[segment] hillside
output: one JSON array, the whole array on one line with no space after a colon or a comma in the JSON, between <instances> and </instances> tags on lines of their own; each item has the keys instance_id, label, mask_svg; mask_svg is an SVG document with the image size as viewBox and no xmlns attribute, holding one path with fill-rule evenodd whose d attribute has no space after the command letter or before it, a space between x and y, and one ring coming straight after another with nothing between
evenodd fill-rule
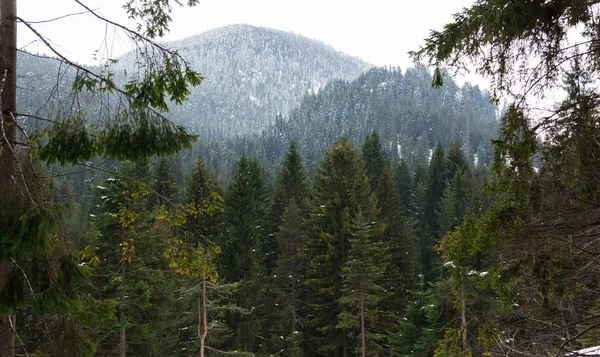
<instances>
[{"instance_id":1,"label":"hillside","mask_svg":"<svg viewBox=\"0 0 600 357\"><path fill-rule=\"evenodd\" d=\"M299 104L304 95L316 92L331 80L341 78L350 80L357 77L371 66L355 58L349 57L318 41L282 31L245 25L231 25L168 44L167 46L178 50L194 68L205 77L205 82L193 89L189 100L179 107L174 106L168 116L178 123L184 125L192 132L211 139L258 133L274 121L277 114L286 113ZM44 106L43 113L60 111L53 106L66 98L56 98L53 88L56 83L60 83L61 93L68 92L75 72L63 66L59 68L59 61L19 53L19 104L21 112L37 112ZM117 74L117 81L125 82L122 74L126 72L134 57L130 54L122 57L112 70Z\"/></svg>"},{"instance_id":2,"label":"hillside","mask_svg":"<svg viewBox=\"0 0 600 357\"><path fill-rule=\"evenodd\" d=\"M212 160L216 169L227 177L228 173L220 170L232 166L243 150L271 164L273 168L277 167L291 140L295 140L299 150L306 160L307 169L312 172L326 150L341 136L345 136L358 145L375 129L381 137L382 143L390 158L404 158L412 168L419 162L428 160L437 142L446 146L457 139L471 163L489 164L492 159L492 151L489 139L496 137L498 108L489 102L489 94L470 84L460 87L449 78L441 89L431 88L431 73L423 66L406 69L405 73L395 68L373 68L353 81L335 80L326 85L317 93L305 97L299 106L282 116L260 134L234 140L222 147L204 142L199 143L204 156Z\"/></svg>"},{"instance_id":3,"label":"hillside","mask_svg":"<svg viewBox=\"0 0 600 357\"><path fill-rule=\"evenodd\" d=\"M173 111L173 117L182 122L192 131L201 134L216 130L218 134L226 136L259 132L273 122L277 113L286 113L299 104L304 94L313 93L330 81L338 78L353 79L369 68L368 64L340 53L320 42L282 31L245 25L232 25L204 33L200 35L170 44L179 50L206 79L203 84L194 90L188 102Z\"/></svg>"}]
</instances>

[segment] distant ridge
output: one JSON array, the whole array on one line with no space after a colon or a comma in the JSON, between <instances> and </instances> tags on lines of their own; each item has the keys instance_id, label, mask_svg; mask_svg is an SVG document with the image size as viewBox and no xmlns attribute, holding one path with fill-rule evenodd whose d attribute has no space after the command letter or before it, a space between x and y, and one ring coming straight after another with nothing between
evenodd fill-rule
<instances>
[{"instance_id":1,"label":"distant ridge","mask_svg":"<svg viewBox=\"0 0 600 357\"><path fill-rule=\"evenodd\" d=\"M182 107L173 109L173 119L184 124L194 132L212 137L228 137L260 132L273 122L278 114L284 115L299 104L304 95L315 93L332 79L352 80L373 66L357 58L348 56L321 42L295 34L273 29L237 24L216 29L168 44L179 51L206 79L202 85L194 89L190 100Z\"/></svg>"},{"instance_id":2,"label":"distant ridge","mask_svg":"<svg viewBox=\"0 0 600 357\"><path fill-rule=\"evenodd\" d=\"M190 99L181 106L173 106L167 116L205 139L216 140L261 132L276 120L277 115L285 115L299 104L305 95L314 93L334 79L352 80L373 66L356 58L345 55L318 41L283 31L247 25L231 25L212 30L198 35L166 44L170 48L177 49L195 69L207 79L199 86L192 89ZM48 99L49 93L57 93L53 89L57 82L59 66L56 60L19 53L19 84L18 99L19 111L36 113L57 112L58 101ZM113 70L117 75L117 82L125 79L122 75L133 61L131 53L120 58ZM63 65L59 81L61 89L57 92L67 92L71 87L74 70L66 71ZM93 117L93 108L87 108Z\"/></svg>"}]
</instances>

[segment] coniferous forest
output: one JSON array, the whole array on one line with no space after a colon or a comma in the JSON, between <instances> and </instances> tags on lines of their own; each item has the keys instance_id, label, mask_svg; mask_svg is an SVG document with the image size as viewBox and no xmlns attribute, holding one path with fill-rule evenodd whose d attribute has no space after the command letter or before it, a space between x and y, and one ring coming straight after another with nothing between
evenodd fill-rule
<instances>
[{"instance_id":1,"label":"coniferous forest","mask_svg":"<svg viewBox=\"0 0 600 357\"><path fill-rule=\"evenodd\" d=\"M155 41L168 29L172 3L141 0L142 7L128 1L123 8L139 27L128 32L138 50L99 68L82 66L55 52L58 57L14 52L9 29L18 19L15 1L0 0L2 95L0 181L0 356L200 356L365 357L588 356L600 342L600 151L599 78L600 4L576 0L481 0L457 14L410 55L419 63L407 69L375 67L344 55L323 44L279 31L239 25L175 43L187 48L181 53ZM452 80L453 73L468 67L490 79L490 91ZM135 67L133 79L120 72L127 64ZM205 80L202 65L214 72ZM176 4L194 6L198 1L190 0ZM205 81L210 81L208 91L199 90Z\"/></svg>"}]
</instances>

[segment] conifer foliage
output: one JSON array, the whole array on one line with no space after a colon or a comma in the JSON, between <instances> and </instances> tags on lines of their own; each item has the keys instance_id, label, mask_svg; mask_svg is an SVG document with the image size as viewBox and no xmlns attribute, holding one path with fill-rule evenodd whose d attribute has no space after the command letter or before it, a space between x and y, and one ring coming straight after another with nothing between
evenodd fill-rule
<instances>
[{"instance_id":1,"label":"conifer foliage","mask_svg":"<svg viewBox=\"0 0 600 357\"><path fill-rule=\"evenodd\" d=\"M225 217L228 228L228 232L222 245L223 254L222 265L223 277L229 282L239 282L240 285L234 296L236 305L247 310L247 314L234 311L228 316L228 324L234 329L232 337L231 346L242 351L255 352L260 349L262 328L262 321L258 318L260 310L264 306L265 262L262 250L267 194L261 171L260 165L256 159L250 159L243 153L239 160L234 179L225 197Z\"/></svg>"},{"instance_id":2,"label":"conifer foliage","mask_svg":"<svg viewBox=\"0 0 600 357\"><path fill-rule=\"evenodd\" d=\"M351 288L344 289L345 282L343 268L347 264L352 247L351 240L359 227L363 231L365 222L378 222L379 209L375 197L372 193L364 165L357 152L346 138L341 138L325 156L319 167L314 183L314 191L311 203L310 225L304 253L309 261L306 277L306 284L311 292L308 302L311 310L307 323L310 347L316 353L329 356L345 356L353 353L360 345L356 338L359 334L360 329L349 321L360 314L357 309L349 309ZM373 237L367 232L362 231L363 239L381 239L380 229L374 228ZM382 269L379 273L383 274L388 262L370 267L375 270ZM350 267L346 267L347 279L350 275ZM374 299L376 306L379 299Z\"/></svg>"}]
</instances>

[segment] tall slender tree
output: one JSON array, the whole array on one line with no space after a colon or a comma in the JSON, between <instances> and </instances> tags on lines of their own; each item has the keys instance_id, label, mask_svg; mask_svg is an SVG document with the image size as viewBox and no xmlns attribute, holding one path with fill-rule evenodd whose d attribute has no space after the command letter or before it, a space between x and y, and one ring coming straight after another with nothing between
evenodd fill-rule
<instances>
[{"instance_id":1,"label":"tall slender tree","mask_svg":"<svg viewBox=\"0 0 600 357\"><path fill-rule=\"evenodd\" d=\"M284 351L283 355L289 357L300 356L302 352L300 345L299 326L297 320L297 313L299 305L301 285L303 284L303 267L299 258L298 251L305 236L302 212L293 200L285 209L280 229L277 233L277 240L280 251L272 277L274 300L274 322L270 328L274 330L273 339L274 350Z\"/></svg>"},{"instance_id":2,"label":"tall slender tree","mask_svg":"<svg viewBox=\"0 0 600 357\"><path fill-rule=\"evenodd\" d=\"M388 293L381 305L381 317L387 315L387 319L381 319L388 323L388 329L393 328L397 317L404 313L412 285L413 275L418 260L416 243L411 220L403 214L399 196L392 178L391 169L386 168L382 173L379 179L379 186L375 193L381 208L379 215L379 221L386 225L382 233L382 240L386 244L390 258L390 263L387 267L385 274L385 279L382 283Z\"/></svg>"},{"instance_id":3,"label":"tall slender tree","mask_svg":"<svg viewBox=\"0 0 600 357\"><path fill-rule=\"evenodd\" d=\"M364 165L358 154L346 138L341 138L326 155L319 166L314 182L313 198L311 204L310 226L307 234L307 238L302 250L303 255L309 262L306 280L306 284L311 292L308 297L309 311L306 321L307 353L312 354L316 353L329 356L352 356L358 344L352 337L356 335L356 330L348 325L340 324L340 315L344 310L340 300L344 295L343 288L342 267L346 264L351 247L350 242L354 229L352 225L359 213L369 222L377 222L379 210L374 196L371 192L369 181Z\"/></svg>"},{"instance_id":4,"label":"tall slender tree","mask_svg":"<svg viewBox=\"0 0 600 357\"><path fill-rule=\"evenodd\" d=\"M439 203L443 195L446 184L446 171L447 167L444 149L439 143L433 152L429 165L427 176L423 217L421 224L421 239L420 241L421 267L426 277L426 282L432 282L437 273L434 271L436 266L437 257L436 248L439 241L439 225L437 212L439 208Z\"/></svg>"},{"instance_id":5,"label":"tall slender tree","mask_svg":"<svg viewBox=\"0 0 600 357\"><path fill-rule=\"evenodd\" d=\"M297 151L296 145L293 140L286 155L280 172L277 178L277 182L274 190L268 216L268 232L263 249L266 259L266 271L268 275L275 265L281 248L277 244L276 236L280 226L283 215L287 206L293 202L301 211L303 216L306 217L308 213L309 185L302 158Z\"/></svg>"},{"instance_id":6,"label":"tall slender tree","mask_svg":"<svg viewBox=\"0 0 600 357\"><path fill-rule=\"evenodd\" d=\"M347 259L341 270L343 285L339 301L343 309L338 316L339 321L335 328L349 330L349 337L356 336L359 341L356 345L356 354L362 357L371 356L379 356L382 348L384 336L381 332L386 331L389 325L382 328L381 323L383 313L380 303L392 293L384 288L384 276L390 261L387 245L381 239L381 235L384 225L365 219L359 211L353 223L353 230L349 239L350 245Z\"/></svg>"},{"instance_id":7,"label":"tall slender tree","mask_svg":"<svg viewBox=\"0 0 600 357\"><path fill-rule=\"evenodd\" d=\"M98 234L92 243L95 248L97 262L93 283L100 288L92 293L100 300L111 299L116 301L115 311L116 321L109 321L98 326L98 342L100 353L117 353L121 356L133 354L153 355L173 342L170 334L163 334L177 306L175 298L174 280L166 277L167 262L162 257L162 252L167 248L163 230L155 230L152 226L153 214L148 208L148 170L145 164L123 163L119 169L119 177L108 178L102 186L98 186L98 209L95 213L96 227ZM134 176L143 172L145 177Z\"/></svg>"},{"instance_id":8,"label":"tall slender tree","mask_svg":"<svg viewBox=\"0 0 600 357\"><path fill-rule=\"evenodd\" d=\"M382 283L388 293L382 304L381 316L387 315L388 328L392 328L397 316L403 312L408 296L407 292L410 288L410 282L414 267L415 256L410 224L403 212L399 195L393 179L390 164L386 158L379 137L375 131L369 136L367 136L363 145L363 158L371 184L380 206L379 221L385 223L385 229L381 232L381 236L387 247L391 260L386 269L385 279Z\"/></svg>"},{"instance_id":9,"label":"tall slender tree","mask_svg":"<svg viewBox=\"0 0 600 357\"><path fill-rule=\"evenodd\" d=\"M444 82L439 67L463 68L464 63L489 78L495 99L502 97L510 104L502 117L498 140L494 141L494 186L500 198L488 214L478 219L469 218L444 240L443 254L459 267L453 275L457 303L461 300L463 287L472 287L460 272L483 269L491 274L485 275L495 294L486 301L497 307L479 311L495 311L493 316L468 319L472 328L480 333L468 351L464 351L465 343L452 353L485 353L490 355L565 354L582 347L597 335L597 310L588 308L596 305L599 287L592 271L598 270L598 167L599 107L597 86L585 86L588 79L596 81L600 73L599 54L595 49L600 34L595 26L598 16L598 3L581 1L518 1L510 3L484 0L465 8L441 31L433 31L421 49L414 53L416 59L427 60L437 67L433 83L440 86ZM539 111L539 98L563 89L564 99ZM485 321L486 326L472 326ZM566 81L558 81L562 75Z\"/></svg>"},{"instance_id":10,"label":"tall slender tree","mask_svg":"<svg viewBox=\"0 0 600 357\"><path fill-rule=\"evenodd\" d=\"M250 314L242 315L234 311L230 315L228 321L234 332L231 344L234 348L250 352L256 352L260 348L258 340L262 329L260 320L257 316L263 305L265 277L265 264L261 249L263 238L264 213L266 209L267 195L259 163L256 159L249 159L244 152L238 162L234 180L225 196L225 216L227 223L228 234L223 245L223 276L230 282L241 282L235 297L236 305L248 310Z\"/></svg>"}]
</instances>

